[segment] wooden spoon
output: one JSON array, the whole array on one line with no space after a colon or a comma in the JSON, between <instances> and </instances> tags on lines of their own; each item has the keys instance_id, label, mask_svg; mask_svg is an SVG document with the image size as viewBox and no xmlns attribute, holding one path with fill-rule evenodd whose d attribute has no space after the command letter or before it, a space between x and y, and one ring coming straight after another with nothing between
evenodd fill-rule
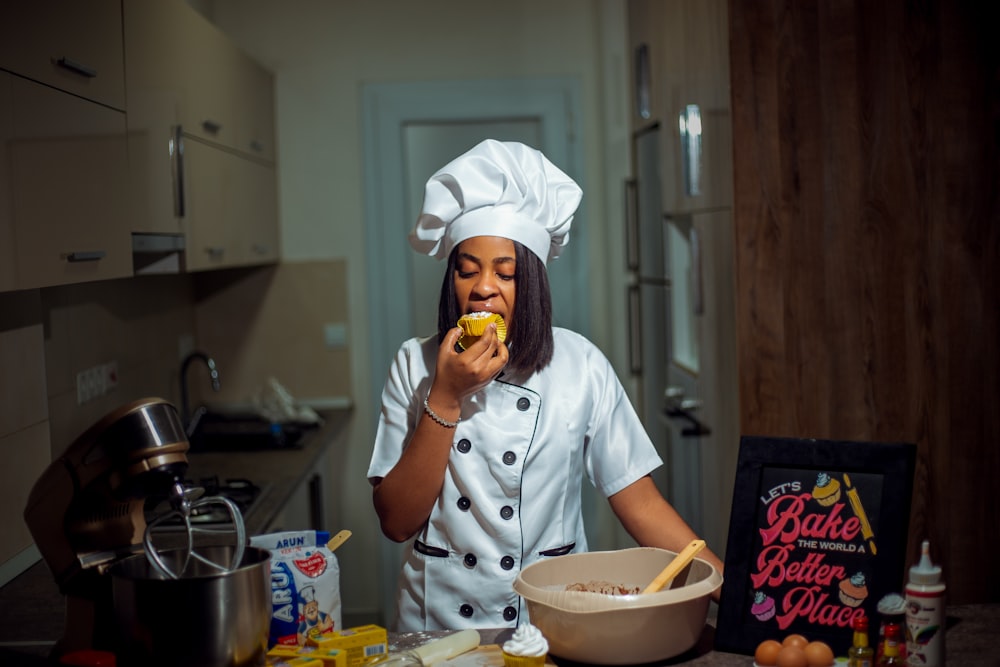
<instances>
[{"instance_id":1,"label":"wooden spoon","mask_svg":"<svg viewBox=\"0 0 1000 667\"><path fill-rule=\"evenodd\" d=\"M326 546L332 552L336 550L341 545L352 535L352 531L344 529L340 531L329 540Z\"/></svg>"},{"instance_id":2,"label":"wooden spoon","mask_svg":"<svg viewBox=\"0 0 1000 667\"><path fill-rule=\"evenodd\" d=\"M644 594L657 592L664 588L676 577L679 572L691 562L698 553L705 548L706 544L704 540L696 539L683 549L654 579L642 592Z\"/></svg>"}]
</instances>

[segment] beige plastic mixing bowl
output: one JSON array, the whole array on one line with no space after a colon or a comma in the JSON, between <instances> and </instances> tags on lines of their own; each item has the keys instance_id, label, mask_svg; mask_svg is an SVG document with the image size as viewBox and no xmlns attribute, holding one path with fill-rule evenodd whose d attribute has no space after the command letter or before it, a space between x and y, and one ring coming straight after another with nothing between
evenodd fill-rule
<instances>
[{"instance_id":1,"label":"beige plastic mixing bowl","mask_svg":"<svg viewBox=\"0 0 1000 667\"><path fill-rule=\"evenodd\" d=\"M675 580L672 588L649 594L613 595L564 590L568 584L603 581L643 590L677 554L671 551L652 548L633 548L624 550L571 554L536 562L521 571L514 583L514 590L525 599L531 621L548 640L551 654L578 662L605 665L637 664L666 659L681 654L695 645L704 628L711 594L722 585L722 574L707 562L696 558L688 569Z\"/></svg>"}]
</instances>

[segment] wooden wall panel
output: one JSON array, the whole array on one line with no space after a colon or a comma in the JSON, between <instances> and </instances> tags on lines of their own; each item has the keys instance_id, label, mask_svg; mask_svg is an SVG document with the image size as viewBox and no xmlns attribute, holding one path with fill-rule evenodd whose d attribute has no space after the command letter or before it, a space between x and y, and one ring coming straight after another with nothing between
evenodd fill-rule
<instances>
[{"instance_id":1,"label":"wooden wall panel","mask_svg":"<svg viewBox=\"0 0 1000 667\"><path fill-rule=\"evenodd\" d=\"M914 559L921 539L929 537L935 557L943 561L951 602L1000 601L1000 573L992 563L1000 546L1000 495L993 490L1000 465L1000 206L997 198L1000 182L1000 40L994 39L997 9L974 0L913 2L730 0L731 76L734 135L734 194L741 413L741 431L746 434L915 442L919 451L908 554Z\"/></svg>"}]
</instances>

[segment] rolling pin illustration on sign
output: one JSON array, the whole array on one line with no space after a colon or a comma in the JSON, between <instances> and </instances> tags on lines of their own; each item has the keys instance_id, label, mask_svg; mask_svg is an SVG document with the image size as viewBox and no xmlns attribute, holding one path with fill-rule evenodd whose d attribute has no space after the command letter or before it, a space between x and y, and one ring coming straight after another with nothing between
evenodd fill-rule
<instances>
[{"instance_id":1,"label":"rolling pin illustration on sign","mask_svg":"<svg viewBox=\"0 0 1000 667\"><path fill-rule=\"evenodd\" d=\"M862 504L857 490L852 486L849 475L844 472L843 477L844 483L847 490L847 494L852 510L861 523L862 535L868 542L872 556L878 552L873 538L874 534L869 520Z\"/></svg>"}]
</instances>

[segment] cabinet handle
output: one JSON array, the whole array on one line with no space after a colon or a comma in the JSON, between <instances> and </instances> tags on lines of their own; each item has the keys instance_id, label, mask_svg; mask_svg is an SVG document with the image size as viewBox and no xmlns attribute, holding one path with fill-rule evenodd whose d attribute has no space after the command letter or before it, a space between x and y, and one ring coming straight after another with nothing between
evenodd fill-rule
<instances>
[{"instance_id":1,"label":"cabinet handle","mask_svg":"<svg viewBox=\"0 0 1000 667\"><path fill-rule=\"evenodd\" d=\"M202 121L202 126L205 131L209 133L214 135L218 133L222 128L222 124L209 119Z\"/></svg>"},{"instance_id":2,"label":"cabinet handle","mask_svg":"<svg viewBox=\"0 0 1000 667\"><path fill-rule=\"evenodd\" d=\"M184 180L184 148L182 126L178 125L174 129L174 135L169 144L169 150L172 160L174 187L174 209L175 217L184 218L186 213Z\"/></svg>"},{"instance_id":3,"label":"cabinet handle","mask_svg":"<svg viewBox=\"0 0 1000 667\"><path fill-rule=\"evenodd\" d=\"M94 78L98 75L96 69L64 56L58 59L56 62L59 66L88 78Z\"/></svg>"},{"instance_id":4,"label":"cabinet handle","mask_svg":"<svg viewBox=\"0 0 1000 667\"><path fill-rule=\"evenodd\" d=\"M642 343L640 287L636 285L630 285L627 289L627 324L628 350L630 373L634 376L639 375L643 372L642 356L641 358Z\"/></svg>"},{"instance_id":5,"label":"cabinet handle","mask_svg":"<svg viewBox=\"0 0 1000 667\"><path fill-rule=\"evenodd\" d=\"M106 251L100 250L94 251L77 251L69 253L66 256L67 261L72 262L85 262L98 261L102 259L106 256Z\"/></svg>"},{"instance_id":6,"label":"cabinet handle","mask_svg":"<svg viewBox=\"0 0 1000 667\"><path fill-rule=\"evenodd\" d=\"M260 153L264 151L263 143L257 140L252 140L249 145L250 149L255 152Z\"/></svg>"},{"instance_id":7,"label":"cabinet handle","mask_svg":"<svg viewBox=\"0 0 1000 667\"><path fill-rule=\"evenodd\" d=\"M679 115L679 126L681 142L682 160L686 195L690 197L701 196L701 190L702 126L699 105L689 104Z\"/></svg>"},{"instance_id":8,"label":"cabinet handle","mask_svg":"<svg viewBox=\"0 0 1000 667\"><path fill-rule=\"evenodd\" d=\"M640 267L638 241L639 230L638 225L638 183L636 178L627 178L625 182L624 198L625 210L625 226L626 266L629 271L638 271Z\"/></svg>"},{"instance_id":9,"label":"cabinet handle","mask_svg":"<svg viewBox=\"0 0 1000 667\"><path fill-rule=\"evenodd\" d=\"M206 253L213 259L221 259L224 254L224 247L214 246L210 246L205 248Z\"/></svg>"}]
</instances>

